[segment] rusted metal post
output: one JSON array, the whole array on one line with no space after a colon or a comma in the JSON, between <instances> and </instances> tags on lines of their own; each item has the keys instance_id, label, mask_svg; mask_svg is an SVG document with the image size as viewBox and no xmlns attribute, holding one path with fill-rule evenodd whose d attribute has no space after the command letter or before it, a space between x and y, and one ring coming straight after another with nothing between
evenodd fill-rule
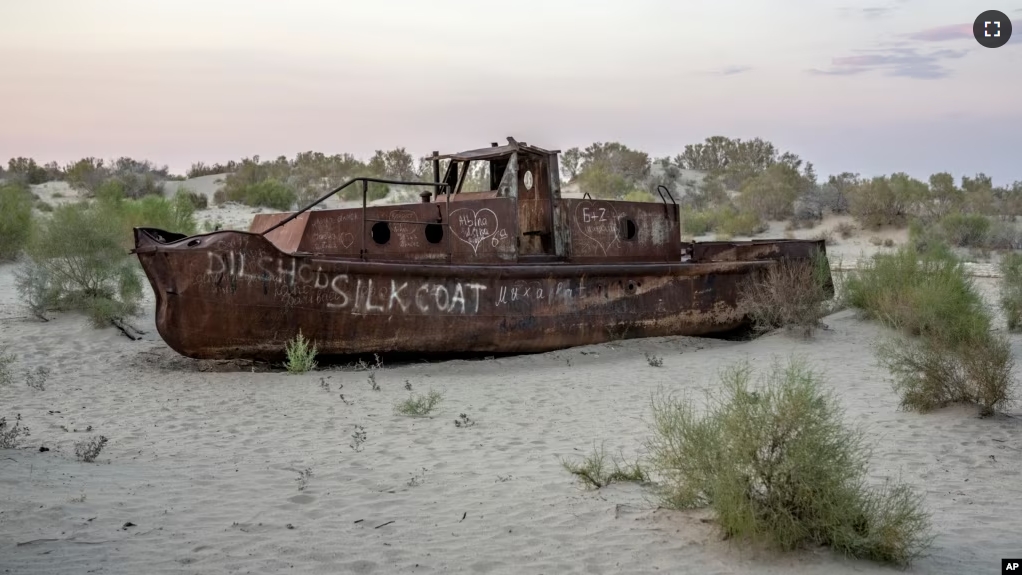
<instances>
[{"instance_id":1,"label":"rusted metal post","mask_svg":"<svg viewBox=\"0 0 1022 575\"><path fill-rule=\"evenodd\" d=\"M439 158L439 151L433 151L432 155L433 157L432 162L433 180L435 184L439 183L441 177L439 173L440 165ZM439 194L440 186L436 185L434 187L434 198L438 198Z\"/></svg>"},{"instance_id":2,"label":"rusted metal post","mask_svg":"<svg viewBox=\"0 0 1022 575\"><path fill-rule=\"evenodd\" d=\"M447 186L445 196L446 200L445 205L445 220L447 224L447 231L446 235L448 255L447 256L448 262L453 262L453 257L451 236L450 205L451 190L449 186Z\"/></svg>"},{"instance_id":3,"label":"rusted metal post","mask_svg":"<svg viewBox=\"0 0 1022 575\"><path fill-rule=\"evenodd\" d=\"M362 207L362 224L361 257L365 260L366 252L365 248L366 226L367 222L366 217L368 181L363 178L362 183L363 204Z\"/></svg>"}]
</instances>

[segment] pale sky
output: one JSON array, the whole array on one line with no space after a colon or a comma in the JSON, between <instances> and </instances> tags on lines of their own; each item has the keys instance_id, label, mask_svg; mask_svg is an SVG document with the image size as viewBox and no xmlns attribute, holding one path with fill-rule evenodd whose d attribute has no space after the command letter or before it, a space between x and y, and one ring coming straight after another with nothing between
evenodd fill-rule
<instances>
[{"instance_id":1,"label":"pale sky","mask_svg":"<svg viewBox=\"0 0 1022 575\"><path fill-rule=\"evenodd\" d=\"M905 171L918 177L949 170L957 176L985 172L1003 184L1022 177L1022 0L852 0L520 0L504 3L485 0L4 0L0 5L0 161L18 155L65 162L86 156L147 158L182 173L193 161L225 161L258 154L266 159L308 150L369 156L375 150L404 146L415 155L483 147L509 136L543 147L562 149L598 141L618 141L656 156L673 155L708 136L761 137L814 163L821 174L851 171L869 175ZM972 39L971 22L988 8L1003 11L1014 20L1014 37L1004 48L986 49Z\"/></svg>"}]
</instances>

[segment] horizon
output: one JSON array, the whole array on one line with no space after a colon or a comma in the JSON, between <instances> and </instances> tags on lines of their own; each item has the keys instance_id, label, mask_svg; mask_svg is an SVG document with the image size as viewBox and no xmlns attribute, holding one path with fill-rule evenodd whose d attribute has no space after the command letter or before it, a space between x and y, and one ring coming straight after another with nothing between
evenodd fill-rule
<instances>
[{"instance_id":1,"label":"horizon","mask_svg":"<svg viewBox=\"0 0 1022 575\"><path fill-rule=\"evenodd\" d=\"M265 160L309 150L369 158L375 150L403 147L415 156L485 147L508 136L550 149L582 148L594 142L617 141L655 157L673 156L711 136L762 138L813 163L821 177L846 171L868 176L904 172L923 180L940 171L960 176L986 173L1000 186L1022 178L1016 158L1022 113L1011 100L1022 86L1022 54L1020 32L1000 49L985 49L972 38L971 25L978 13L994 7L1022 25L1022 4L966 7L950 0L790 1L769 6L745 0L698 1L683 6L661 0L637 0L628 3L563 1L556 5L524 0L505 10L458 0L438 0L427 7L408 0L389 0L351 7L315 0L250 5L236 0L184 0L172 6L113 0L86 2L55 0L44 3L0 6L0 52L8 55L8 103L0 159L22 156L64 164L84 157L148 159L182 175L194 162L223 163L257 155ZM732 25L728 34L720 34L720 22Z\"/></svg>"}]
</instances>

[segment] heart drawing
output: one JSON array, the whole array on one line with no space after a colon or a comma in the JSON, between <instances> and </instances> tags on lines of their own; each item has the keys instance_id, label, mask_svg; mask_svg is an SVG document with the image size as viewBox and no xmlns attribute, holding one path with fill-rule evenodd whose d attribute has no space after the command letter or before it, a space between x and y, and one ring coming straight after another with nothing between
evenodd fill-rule
<instances>
[{"instance_id":1,"label":"heart drawing","mask_svg":"<svg viewBox=\"0 0 1022 575\"><path fill-rule=\"evenodd\" d=\"M453 235L458 239L470 245L476 254L482 242L496 234L499 228L497 216L493 210L486 208L476 210L461 208L450 213L450 225Z\"/></svg>"},{"instance_id":2,"label":"heart drawing","mask_svg":"<svg viewBox=\"0 0 1022 575\"><path fill-rule=\"evenodd\" d=\"M340 242L343 248L346 249L350 248L353 244L355 239L353 234L348 232L344 232L340 234Z\"/></svg>"},{"instance_id":3,"label":"heart drawing","mask_svg":"<svg viewBox=\"0 0 1022 575\"><path fill-rule=\"evenodd\" d=\"M584 200L577 203L574 210L573 219L577 228L583 236L598 247L604 255L619 241L618 230L618 217L612 206L606 202L597 202Z\"/></svg>"}]
</instances>

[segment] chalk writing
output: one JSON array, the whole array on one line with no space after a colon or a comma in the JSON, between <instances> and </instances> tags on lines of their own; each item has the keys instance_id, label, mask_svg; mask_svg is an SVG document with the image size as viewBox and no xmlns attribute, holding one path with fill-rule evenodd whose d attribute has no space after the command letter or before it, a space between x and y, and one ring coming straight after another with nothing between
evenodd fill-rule
<instances>
[{"instance_id":1,"label":"chalk writing","mask_svg":"<svg viewBox=\"0 0 1022 575\"><path fill-rule=\"evenodd\" d=\"M499 225L497 215L493 210L486 208L475 210L467 208L462 208L450 212L451 230L455 237L471 246L474 253L478 253L478 248L483 241L491 238L497 234Z\"/></svg>"},{"instance_id":2,"label":"chalk writing","mask_svg":"<svg viewBox=\"0 0 1022 575\"><path fill-rule=\"evenodd\" d=\"M619 244L619 216L609 203L584 200L576 203L572 219L581 235L588 242L580 242L580 247L589 244L599 249L599 253L606 256L608 251ZM596 254L595 250L583 248L579 251L588 255L589 253Z\"/></svg>"},{"instance_id":3,"label":"chalk writing","mask_svg":"<svg viewBox=\"0 0 1022 575\"><path fill-rule=\"evenodd\" d=\"M559 302L566 303L576 297L584 297L586 287L581 281L572 289L570 282L565 281L549 282L545 283L537 280L519 280L512 284L499 286L495 306L509 305L515 302L544 302L552 305Z\"/></svg>"},{"instance_id":4,"label":"chalk writing","mask_svg":"<svg viewBox=\"0 0 1022 575\"><path fill-rule=\"evenodd\" d=\"M215 285L218 291L237 291L238 283L261 284L263 293L284 300L285 305L324 305L329 309L345 309L357 314L382 313L430 313L474 314L480 311L482 293L488 288L484 284L457 280L439 281L415 281L366 277L356 277L352 274L327 271L320 266L299 262L298 258L275 258L268 256L249 258L242 252L230 251L226 253L208 252L209 266L200 283Z\"/></svg>"}]
</instances>

